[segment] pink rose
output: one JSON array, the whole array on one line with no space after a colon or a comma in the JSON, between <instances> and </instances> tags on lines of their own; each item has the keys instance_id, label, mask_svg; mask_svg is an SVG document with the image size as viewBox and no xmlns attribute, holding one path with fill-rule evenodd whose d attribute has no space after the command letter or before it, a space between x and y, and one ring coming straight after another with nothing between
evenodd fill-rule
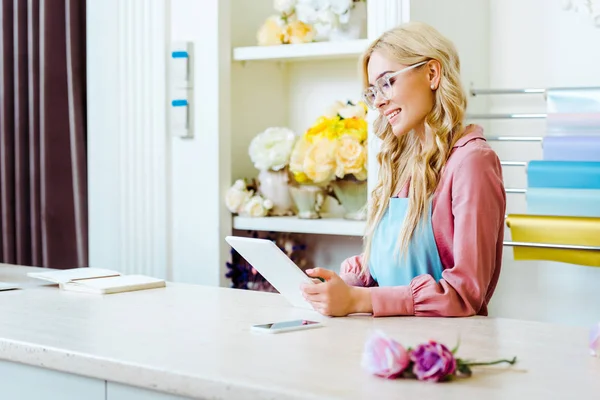
<instances>
[{"instance_id":1,"label":"pink rose","mask_svg":"<svg viewBox=\"0 0 600 400\"><path fill-rule=\"evenodd\" d=\"M429 343L419 345L415 349L410 352L410 358L414 363L413 372L419 380L438 382L455 372L457 363L451 351L444 345L431 340Z\"/></svg>"},{"instance_id":2,"label":"pink rose","mask_svg":"<svg viewBox=\"0 0 600 400\"><path fill-rule=\"evenodd\" d=\"M597 356L600 352L600 323L599 323L594 326L593 327L590 332L590 349L591 353L593 356Z\"/></svg>"},{"instance_id":3,"label":"pink rose","mask_svg":"<svg viewBox=\"0 0 600 400\"><path fill-rule=\"evenodd\" d=\"M410 362L408 353L404 347L399 343L390 338L380 331L377 331L369 337L365 345L362 361L362 367L374 375L390 379L393 379L401 375L404 370L406 369Z\"/></svg>"}]
</instances>

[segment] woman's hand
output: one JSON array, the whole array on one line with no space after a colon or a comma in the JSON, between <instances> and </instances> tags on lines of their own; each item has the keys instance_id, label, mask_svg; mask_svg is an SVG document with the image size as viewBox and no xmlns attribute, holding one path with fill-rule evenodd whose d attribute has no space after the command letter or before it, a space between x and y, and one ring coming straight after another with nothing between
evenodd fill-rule
<instances>
[{"instance_id":1,"label":"woman's hand","mask_svg":"<svg viewBox=\"0 0 600 400\"><path fill-rule=\"evenodd\" d=\"M310 277L324 279L324 282L313 285L302 285L301 289L305 298L311 303L315 310L324 315L331 316L345 316L352 313L361 312L366 312L359 309L362 304L364 308L366 301L370 306L370 293L362 288L358 288L347 285L335 272L320 268L305 270Z\"/></svg>"}]
</instances>

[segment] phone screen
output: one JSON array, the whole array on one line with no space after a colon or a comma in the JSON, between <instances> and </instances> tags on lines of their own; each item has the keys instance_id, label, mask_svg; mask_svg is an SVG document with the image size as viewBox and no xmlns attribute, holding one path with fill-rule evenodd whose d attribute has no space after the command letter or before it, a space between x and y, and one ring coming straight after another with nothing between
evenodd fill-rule
<instances>
[{"instance_id":1,"label":"phone screen","mask_svg":"<svg viewBox=\"0 0 600 400\"><path fill-rule=\"evenodd\" d=\"M317 324L319 322L307 320L293 320L291 321L286 321L266 324L258 325L254 326L257 328L272 330L285 329L301 326Z\"/></svg>"}]
</instances>

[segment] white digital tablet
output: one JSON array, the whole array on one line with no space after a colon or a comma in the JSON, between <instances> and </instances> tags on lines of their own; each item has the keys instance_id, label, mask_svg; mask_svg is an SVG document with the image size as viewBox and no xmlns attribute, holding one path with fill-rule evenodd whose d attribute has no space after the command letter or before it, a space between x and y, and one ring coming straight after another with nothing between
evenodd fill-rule
<instances>
[{"instance_id":1,"label":"white digital tablet","mask_svg":"<svg viewBox=\"0 0 600 400\"><path fill-rule=\"evenodd\" d=\"M285 298L294 306L297 307L313 309L312 305L303 298L300 288L301 283L314 284L316 283L308 276L273 242L267 239L251 238L232 236L228 236L224 239Z\"/></svg>"}]
</instances>

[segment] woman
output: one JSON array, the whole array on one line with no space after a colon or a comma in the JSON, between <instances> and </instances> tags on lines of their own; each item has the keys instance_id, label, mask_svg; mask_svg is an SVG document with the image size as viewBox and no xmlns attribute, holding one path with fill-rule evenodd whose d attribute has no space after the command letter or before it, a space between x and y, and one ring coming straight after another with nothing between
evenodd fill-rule
<instances>
[{"instance_id":1,"label":"woman","mask_svg":"<svg viewBox=\"0 0 600 400\"><path fill-rule=\"evenodd\" d=\"M375 316L409 315L424 316L456 316L487 315L487 306L496 286L501 268L506 201L500 160L484 139L482 129L475 125L463 126L467 100L460 81L460 62L453 44L432 27L422 23L410 23L386 32L369 47L363 58L364 100L370 108L378 113L373 132L383 140L378 160L380 166L378 183L373 191L367 221L364 253L343 261L340 276L331 271L319 268L307 271L309 276L323 279L324 283L302 287L303 295L323 315L344 316L353 313L371 313Z\"/></svg>"}]
</instances>

